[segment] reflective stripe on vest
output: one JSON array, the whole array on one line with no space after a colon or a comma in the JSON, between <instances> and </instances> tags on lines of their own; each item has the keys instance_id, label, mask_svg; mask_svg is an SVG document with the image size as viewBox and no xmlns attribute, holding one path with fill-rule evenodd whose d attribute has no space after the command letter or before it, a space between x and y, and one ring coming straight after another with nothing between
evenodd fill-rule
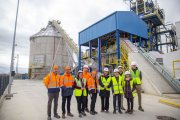
<instances>
[{"instance_id":1,"label":"reflective stripe on vest","mask_svg":"<svg viewBox=\"0 0 180 120\"><path fill-rule=\"evenodd\" d=\"M122 79L123 78L119 76L118 83L115 77L112 77L112 85L113 83L112 87L113 85L114 94L123 94L124 92L123 93L123 88L122 83L123 85L122 81L123 83Z\"/></svg>"},{"instance_id":2,"label":"reflective stripe on vest","mask_svg":"<svg viewBox=\"0 0 180 120\"><path fill-rule=\"evenodd\" d=\"M106 78L101 76L101 79L100 79L103 85L107 87L110 83L112 78L111 77L110 75L107 80ZM105 90L103 89L105 88L100 86L100 90ZM110 91L110 88L106 88L106 90Z\"/></svg>"},{"instance_id":3,"label":"reflective stripe on vest","mask_svg":"<svg viewBox=\"0 0 180 120\"><path fill-rule=\"evenodd\" d=\"M76 97L77 96L82 96L83 93L83 96L87 96L87 92L85 86L84 89L84 90L79 89L75 89L74 93ZM76 78L75 77L76 85L81 88L82 88L82 86L81 81ZM84 84L84 87L86 84L86 79L82 79Z\"/></svg>"},{"instance_id":4,"label":"reflective stripe on vest","mask_svg":"<svg viewBox=\"0 0 180 120\"><path fill-rule=\"evenodd\" d=\"M131 74L135 83L137 84L141 84L140 75L140 71L138 70L137 69L135 74L133 70L131 70Z\"/></svg>"},{"instance_id":5,"label":"reflective stripe on vest","mask_svg":"<svg viewBox=\"0 0 180 120\"><path fill-rule=\"evenodd\" d=\"M58 80L54 81L51 80L48 86L48 88L59 88L59 81Z\"/></svg>"}]
</instances>

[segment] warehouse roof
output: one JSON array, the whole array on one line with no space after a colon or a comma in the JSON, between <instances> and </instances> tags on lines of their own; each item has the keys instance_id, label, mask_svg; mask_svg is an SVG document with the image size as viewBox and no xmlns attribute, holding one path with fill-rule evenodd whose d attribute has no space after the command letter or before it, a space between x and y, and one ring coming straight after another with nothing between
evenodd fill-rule
<instances>
[{"instance_id":1,"label":"warehouse roof","mask_svg":"<svg viewBox=\"0 0 180 120\"><path fill-rule=\"evenodd\" d=\"M90 26L80 32L79 33L79 45L82 45L92 40L97 39L97 38L109 33L114 32L112 31L118 30L121 32L125 32L133 34L146 39L148 38L147 29L147 24L141 19L133 12L129 11L117 11L113 13L97 22Z\"/></svg>"}]
</instances>

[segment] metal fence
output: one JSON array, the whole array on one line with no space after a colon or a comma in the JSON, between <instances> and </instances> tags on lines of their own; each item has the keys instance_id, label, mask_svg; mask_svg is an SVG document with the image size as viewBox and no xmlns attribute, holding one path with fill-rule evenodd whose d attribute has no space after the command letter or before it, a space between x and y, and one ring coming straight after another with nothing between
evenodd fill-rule
<instances>
[{"instance_id":1,"label":"metal fence","mask_svg":"<svg viewBox=\"0 0 180 120\"><path fill-rule=\"evenodd\" d=\"M0 99L8 85L9 81L9 75L0 75Z\"/></svg>"}]
</instances>

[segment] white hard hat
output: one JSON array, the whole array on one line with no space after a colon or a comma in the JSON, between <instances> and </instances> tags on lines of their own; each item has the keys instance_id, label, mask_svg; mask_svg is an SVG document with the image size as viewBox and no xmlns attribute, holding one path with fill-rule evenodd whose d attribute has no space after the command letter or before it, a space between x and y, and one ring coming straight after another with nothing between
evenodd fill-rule
<instances>
[{"instance_id":1,"label":"white hard hat","mask_svg":"<svg viewBox=\"0 0 180 120\"><path fill-rule=\"evenodd\" d=\"M80 70L79 69L78 73L82 73L84 71Z\"/></svg>"},{"instance_id":2,"label":"white hard hat","mask_svg":"<svg viewBox=\"0 0 180 120\"><path fill-rule=\"evenodd\" d=\"M83 68L88 68L89 69L88 65L84 65Z\"/></svg>"},{"instance_id":3,"label":"white hard hat","mask_svg":"<svg viewBox=\"0 0 180 120\"><path fill-rule=\"evenodd\" d=\"M106 72L109 72L109 69L108 68L104 68L105 73Z\"/></svg>"},{"instance_id":4,"label":"white hard hat","mask_svg":"<svg viewBox=\"0 0 180 120\"><path fill-rule=\"evenodd\" d=\"M114 69L114 73L116 72L120 72L119 71L118 69Z\"/></svg>"},{"instance_id":5,"label":"white hard hat","mask_svg":"<svg viewBox=\"0 0 180 120\"><path fill-rule=\"evenodd\" d=\"M137 66L137 63L134 61L132 61L131 64L131 66Z\"/></svg>"},{"instance_id":6,"label":"white hard hat","mask_svg":"<svg viewBox=\"0 0 180 120\"><path fill-rule=\"evenodd\" d=\"M129 71L125 71L125 75L130 75L131 73Z\"/></svg>"},{"instance_id":7,"label":"white hard hat","mask_svg":"<svg viewBox=\"0 0 180 120\"><path fill-rule=\"evenodd\" d=\"M120 68L124 68L122 66L118 66L118 70Z\"/></svg>"}]
</instances>

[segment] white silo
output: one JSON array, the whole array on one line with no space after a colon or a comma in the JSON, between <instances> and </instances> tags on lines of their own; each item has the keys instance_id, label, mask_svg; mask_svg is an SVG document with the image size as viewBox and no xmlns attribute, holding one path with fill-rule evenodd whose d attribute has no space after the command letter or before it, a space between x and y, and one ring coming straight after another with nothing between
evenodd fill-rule
<instances>
[{"instance_id":1,"label":"white silo","mask_svg":"<svg viewBox=\"0 0 180 120\"><path fill-rule=\"evenodd\" d=\"M54 25L53 22L59 23L58 22L59 21L49 21L49 22L46 28L41 29L39 32L34 35L30 37L30 48L29 67L29 75L31 79L42 79L50 70L53 63L59 66L60 68L60 72L64 72L64 67L68 65L71 67L73 67L73 59L72 54L71 56L73 50L67 43L67 37L64 30L59 26L60 22L58 25Z\"/></svg>"}]
</instances>

